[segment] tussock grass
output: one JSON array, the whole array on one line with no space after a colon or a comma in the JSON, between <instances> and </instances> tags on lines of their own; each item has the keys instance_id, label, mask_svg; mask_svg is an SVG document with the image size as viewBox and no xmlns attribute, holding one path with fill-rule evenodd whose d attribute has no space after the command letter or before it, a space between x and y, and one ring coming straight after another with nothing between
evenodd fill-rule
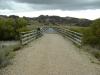
<instances>
[{"instance_id":1,"label":"tussock grass","mask_svg":"<svg viewBox=\"0 0 100 75\"><path fill-rule=\"evenodd\" d=\"M82 49L87 52L93 55L96 59L100 61L100 50L96 49L97 48L93 48L90 46L83 46Z\"/></svg>"},{"instance_id":2,"label":"tussock grass","mask_svg":"<svg viewBox=\"0 0 100 75\"><path fill-rule=\"evenodd\" d=\"M11 46L4 48L0 48L0 68L6 67L8 65L12 63L10 61L13 57L14 59L15 54L15 51L19 50L21 48L20 45L13 45L15 46Z\"/></svg>"}]
</instances>

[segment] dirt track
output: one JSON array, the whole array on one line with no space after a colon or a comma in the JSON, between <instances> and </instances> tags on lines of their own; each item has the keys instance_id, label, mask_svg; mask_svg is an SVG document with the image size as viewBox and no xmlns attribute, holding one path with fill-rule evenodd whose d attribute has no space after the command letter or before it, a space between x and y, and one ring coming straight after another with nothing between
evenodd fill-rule
<instances>
[{"instance_id":1,"label":"dirt track","mask_svg":"<svg viewBox=\"0 0 100 75\"><path fill-rule=\"evenodd\" d=\"M13 65L9 65L9 66L2 70L2 75L100 75L100 64L99 66L95 64L91 63L91 62L87 56L83 53L78 52L78 48L77 48L68 40L66 40L61 36L57 34L43 34L45 35L41 38L31 43L25 48L21 49L23 50L18 51L16 56L13 61Z\"/></svg>"}]
</instances>

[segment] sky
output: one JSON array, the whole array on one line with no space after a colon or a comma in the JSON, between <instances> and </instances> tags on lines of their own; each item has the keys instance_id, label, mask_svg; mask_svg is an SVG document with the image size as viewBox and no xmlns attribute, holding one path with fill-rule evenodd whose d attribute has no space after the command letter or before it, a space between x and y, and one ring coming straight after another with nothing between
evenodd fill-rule
<instances>
[{"instance_id":1,"label":"sky","mask_svg":"<svg viewBox=\"0 0 100 75\"><path fill-rule=\"evenodd\" d=\"M93 20L94 19L100 18L100 0L0 0L0 15L17 15L21 17L23 16L30 17L36 17L40 15L50 15L50 16L54 15L63 17L67 17L67 16L71 17L84 18Z\"/></svg>"}]
</instances>

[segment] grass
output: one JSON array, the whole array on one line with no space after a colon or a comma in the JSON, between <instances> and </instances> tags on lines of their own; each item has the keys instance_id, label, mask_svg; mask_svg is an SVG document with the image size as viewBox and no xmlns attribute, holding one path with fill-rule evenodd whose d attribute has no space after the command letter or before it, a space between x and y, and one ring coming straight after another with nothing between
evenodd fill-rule
<instances>
[{"instance_id":1,"label":"grass","mask_svg":"<svg viewBox=\"0 0 100 75\"><path fill-rule=\"evenodd\" d=\"M21 48L20 45L16 45L12 46L0 49L0 68L6 67L8 65L12 63L10 61L13 57L14 59L15 53L15 51Z\"/></svg>"},{"instance_id":2,"label":"grass","mask_svg":"<svg viewBox=\"0 0 100 75\"><path fill-rule=\"evenodd\" d=\"M83 33L89 29L89 27L83 27L73 26L75 27L71 26L73 27L69 27L69 29L80 33Z\"/></svg>"},{"instance_id":3,"label":"grass","mask_svg":"<svg viewBox=\"0 0 100 75\"><path fill-rule=\"evenodd\" d=\"M97 48L93 48L90 46L83 46L81 49L89 53L98 60L98 61L100 65L100 50L96 49ZM91 59L91 62L95 63L96 62Z\"/></svg>"}]
</instances>

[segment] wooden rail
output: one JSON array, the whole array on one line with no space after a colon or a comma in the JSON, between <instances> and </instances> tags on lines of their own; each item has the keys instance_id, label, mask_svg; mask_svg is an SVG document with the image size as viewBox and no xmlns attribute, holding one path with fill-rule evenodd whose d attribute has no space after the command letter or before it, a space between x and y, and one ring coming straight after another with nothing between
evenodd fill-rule
<instances>
[{"instance_id":1,"label":"wooden rail","mask_svg":"<svg viewBox=\"0 0 100 75\"><path fill-rule=\"evenodd\" d=\"M24 45L30 42L35 39L36 39L41 36L41 31L35 30L31 30L33 31L21 32L20 33L20 40L22 45Z\"/></svg>"},{"instance_id":2,"label":"wooden rail","mask_svg":"<svg viewBox=\"0 0 100 75\"><path fill-rule=\"evenodd\" d=\"M73 31L67 28L61 27L57 26L59 27L50 27L52 28L56 30L56 31L60 33L64 36L68 38L75 43L80 46L82 45L82 40L83 34ZM43 32L45 32L49 27L44 26L40 28L42 30L39 32L36 30L26 32L22 32L20 33L21 43L23 45L28 43L37 38L41 36Z\"/></svg>"},{"instance_id":3,"label":"wooden rail","mask_svg":"<svg viewBox=\"0 0 100 75\"><path fill-rule=\"evenodd\" d=\"M73 42L80 46L82 46L82 36L84 35L79 33L66 28L62 28L56 27L54 29L60 33L64 36L68 38Z\"/></svg>"}]
</instances>

